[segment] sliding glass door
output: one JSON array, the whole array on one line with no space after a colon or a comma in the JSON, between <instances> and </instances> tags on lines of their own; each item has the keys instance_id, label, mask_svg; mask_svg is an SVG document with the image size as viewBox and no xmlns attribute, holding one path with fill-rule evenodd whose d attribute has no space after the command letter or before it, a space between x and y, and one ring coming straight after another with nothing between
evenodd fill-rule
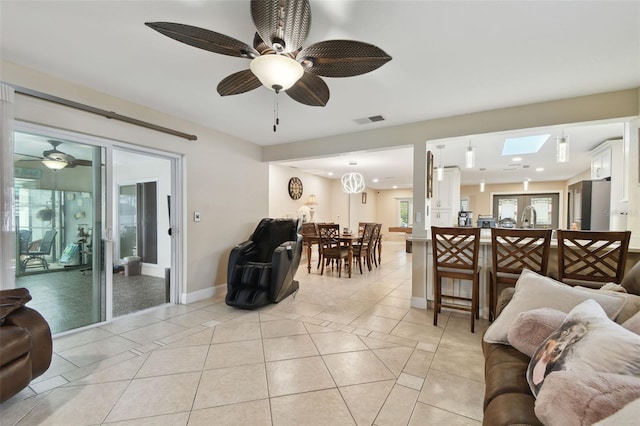
<instances>
[{"instance_id":1,"label":"sliding glass door","mask_svg":"<svg viewBox=\"0 0 640 426\"><path fill-rule=\"evenodd\" d=\"M14 132L14 167L16 250L16 286L28 288L33 298L29 305L39 311L49 323L53 334L85 326L106 320L107 297L106 252L101 230L105 229L106 198L105 163L106 148L79 142L71 137L42 130L26 129Z\"/></svg>"}]
</instances>

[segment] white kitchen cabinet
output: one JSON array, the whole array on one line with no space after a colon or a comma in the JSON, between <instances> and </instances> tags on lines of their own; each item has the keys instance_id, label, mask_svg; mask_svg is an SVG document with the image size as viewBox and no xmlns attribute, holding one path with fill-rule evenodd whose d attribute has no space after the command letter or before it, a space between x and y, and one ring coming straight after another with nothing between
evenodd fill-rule
<instances>
[{"instance_id":1,"label":"white kitchen cabinet","mask_svg":"<svg viewBox=\"0 0 640 426\"><path fill-rule=\"evenodd\" d=\"M429 203L431 208L430 221L430 226L453 226L460 207L460 170L456 167L448 167L444 169L444 179L441 181L437 181L434 176L433 189L433 196Z\"/></svg>"},{"instance_id":2,"label":"white kitchen cabinet","mask_svg":"<svg viewBox=\"0 0 640 426\"><path fill-rule=\"evenodd\" d=\"M434 209L433 214L432 222L432 226L438 226L442 227L447 226L451 226L454 224L453 219L453 213L451 209Z\"/></svg>"},{"instance_id":3,"label":"white kitchen cabinet","mask_svg":"<svg viewBox=\"0 0 640 426\"><path fill-rule=\"evenodd\" d=\"M590 152L591 162L591 179L595 180L599 179L603 179L611 177L612 165L612 147L610 141L606 141Z\"/></svg>"}]
</instances>

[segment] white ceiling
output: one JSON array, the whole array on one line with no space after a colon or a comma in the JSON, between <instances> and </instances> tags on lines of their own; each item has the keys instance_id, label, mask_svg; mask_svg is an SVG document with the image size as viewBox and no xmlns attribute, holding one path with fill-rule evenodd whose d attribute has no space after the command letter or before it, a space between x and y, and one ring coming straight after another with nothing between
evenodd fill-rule
<instances>
[{"instance_id":1,"label":"white ceiling","mask_svg":"<svg viewBox=\"0 0 640 426\"><path fill-rule=\"evenodd\" d=\"M279 102L280 127L273 133L273 92L263 87L244 94L222 98L216 92L217 83L231 73L248 68L248 60L215 54L188 46L161 35L143 25L150 21L169 21L204 27L251 44L255 30L249 11L249 1L43 1L0 0L0 57L9 61L195 122L261 145L270 145L397 125L460 114L617 90L640 86L640 2L636 1L423 1L379 0L345 1L311 0L312 26L305 45L328 39L353 39L377 45L394 58L375 72L351 78L325 78L332 95L327 107L308 107L281 95ZM614 134L605 136L582 141L578 131L571 135L572 150L580 144L589 148ZM482 167L481 156L496 149L480 136L472 136L472 143L479 146L478 166ZM384 153L382 165L399 164L404 152ZM355 120L374 115L384 115L386 121L361 125ZM402 175L407 166L398 169L376 170L382 178ZM444 156L460 157L447 145ZM526 158L532 168L538 157ZM552 129L556 132L572 133L572 129ZM550 164L544 174L551 176ZM108 110L109 105L93 105ZM458 144L466 146L468 138Z\"/></svg>"}]
</instances>

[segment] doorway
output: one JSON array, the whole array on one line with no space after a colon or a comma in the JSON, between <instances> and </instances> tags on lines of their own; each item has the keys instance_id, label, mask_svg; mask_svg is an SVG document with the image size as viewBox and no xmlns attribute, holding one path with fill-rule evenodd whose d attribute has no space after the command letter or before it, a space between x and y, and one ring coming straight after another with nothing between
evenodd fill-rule
<instances>
[{"instance_id":1,"label":"doorway","mask_svg":"<svg viewBox=\"0 0 640 426\"><path fill-rule=\"evenodd\" d=\"M16 206L14 219L16 240L16 286L29 288L33 298L30 305L44 316L55 334L107 321L113 318L178 300L179 244L167 232L180 221L177 213L171 222L168 213L169 207L180 200L179 185L180 160L178 156L139 149L134 150L111 141L24 123L16 123L14 135L14 181ZM119 253L118 189L121 183L131 184L136 190L133 203L142 210L135 215L136 233L142 240L133 245L128 255ZM179 209L174 205L172 211L179 213ZM140 249L145 251L140 258Z\"/></svg>"},{"instance_id":2,"label":"doorway","mask_svg":"<svg viewBox=\"0 0 640 426\"><path fill-rule=\"evenodd\" d=\"M113 251L114 255L113 282L113 315L116 317L171 302L172 237L169 233L170 225L170 207L172 191L172 160L155 154L146 153L120 148L114 148L113 155L114 209L113 213L115 234Z\"/></svg>"}]
</instances>

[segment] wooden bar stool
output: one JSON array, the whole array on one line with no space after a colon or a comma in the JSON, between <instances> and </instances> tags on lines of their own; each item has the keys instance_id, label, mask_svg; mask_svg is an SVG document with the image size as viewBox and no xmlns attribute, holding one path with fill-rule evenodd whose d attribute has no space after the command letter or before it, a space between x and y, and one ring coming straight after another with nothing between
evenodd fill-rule
<instances>
[{"instance_id":1,"label":"wooden bar stool","mask_svg":"<svg viewBox=\"0 0 640 426\"><path fill-rule=\"evenodd\" d=\"M491 228L492 267L489 274L490 282L490 319L494 320L498 294L498 285L514 286L524 267L542 275L547 275L552 229L509 229Z\"/></svg>"},{"instance_id":2,"label":"wooden bar stool","mask_svg":"<svg viewBox=\"0 0 640 426\"><path fill-rule=\"evenodd\" d=\"M579 231L557 230L558 244L558 280L571 285L580 285L597 288L609 282L620 283L624 274L631 231Z\"/></svg>"},{"instance_id":3,"label":"wooden bar stool","mask_svg":"<svg viewBox=\"0 0 640 426\"><path fill-rule=\"evenodd\" d=\"M434 273L434 326L437 326L437 318L442 307L471 312L471 332L474 333L475 319L479 317L479 273L478 258L480 238L480 228L431 227L432 237ZM448 278L471 281L471 298L452 294L442 294L442 278ZM470 306L453 303L457 300L472 302ZM446 303L442 301L443 297L453 299L452 303Z\"/></svg>"}]
</instances>

